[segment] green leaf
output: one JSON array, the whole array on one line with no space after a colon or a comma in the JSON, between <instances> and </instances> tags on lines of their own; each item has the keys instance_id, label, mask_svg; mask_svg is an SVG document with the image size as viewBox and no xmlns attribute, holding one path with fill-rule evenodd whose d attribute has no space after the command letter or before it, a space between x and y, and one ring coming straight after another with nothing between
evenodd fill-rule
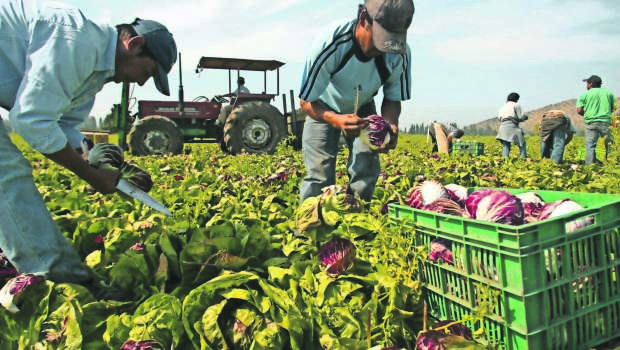
<instances>
[{"instance_id":1,"label":"green leaf","mask_svg":"<svg viewBox=\"0 0 620 350\"><path fill-rule=\"evenodd\" d=\"M125 313L119 315L113 315L109 316L106 322L106 330L103 336L104 341L110 348L115 349L120 349L123 343L129 338L129 334L132 326L131 316Z\"/></svg>"},{"instance_id":2,"label":"green leaf","mask_svg":"<svg viewBox=\"0 0 620 350\"><path fill-rule=\"evenodd\" d=\"M328 304L335 305L342 304L349 294L363 287L361 284L344 279L338 279L334 280L329 278L324 278L320 283L316 301L318 306L322 306L327 300Z\"/></svg>"},{"instance_id":3,"label":"green leaf","mask_svg":"<svg viewBox=\"0 0 620 350\"><path fill-rule=\"evenodd\" d=\"M201 325L203 315L207 307L211 306L222 299L219 295L216 295L214 291L203 284L189 293L183 301L182 310L182 318L185 331L191 342L195 348L201 348L199 341L199 339L203 339L202 332L202 326L196 328L196 325Z\"/></svg>"},{"instance_id":4,"label":"green leaf","mask_svg":"<svg viewBox=\"0 0 620 350\"><path fill-rule=\"evenodd\" d=\"M278 326L274 323L267 321L265 326L260 328L252 334L254 340L249 350L262 350L277 349L281 349L285 348L285 340L281 331Z\"/></svg>"},{"instance_id":5,"label":"green leaf","mask_svg":"<svg viewBox=\"0 0 620 350\"><path fill-rule=\"evenodd\" d=\"M123 255L113 267L110 272L110 276L112 284L124 290L135 290L137 294L145 290L146 286L150 286L152 283L153 272L151 272L143 254L139 252L130 251L125 255Z\"/></svg>"},{"instance_id":6,"label":"green leaf","mask_svg":"<svg viewBox=\"0 0 620 350\"><path fill-rule=\"evenodd\" d=\"M168 267L170 274L176 278L181 278L181 273L179 263L179 258L176 249L175 249L169 236L166 232L162 232L159 237L159 245L163 253L166 257L168 262Z\"/></svg>"},{"instance_id":7,"label":"green leaf","mask_svg":"<svg viewBox=\"0 0 620 350\"><path fill-rule=\"evenodd\" d=\"M205 288L210 291L216 291L222 289L233 287L237 287L254 280L258 280L259 278L256 274L249 272L238 272L236 273L223 275L215 278L209 281L204 284Z\"/></svg>"},{"instance_id":8,"label":"green leaf","mask_svg":"<svg viewBox=\"0 0 620 350\"><path fill-rule=\"evenodd\" d=\"M218 304L208 307L203 316L200 331L201 329L200 335L207 345L215 349L229 349L229 347L225 340L224 335L218 323L218 321L223 309L227 305L227 300L223 300Z\"/></svg>"},{"instance_id":9,"label":"green leaf","mask_svg":"<svg viewBox=\"0 0 620 350\"><path fill-rule=\"evenodd\" d=\"M163 348L177 347L184 333L181 314L181 303L178 298L167 294L160 293L150 297L141 304L136 310L132 319L132 328L129 335L129 339L140 340L147 340L152 339L157 341L165 347Z\"/></svg>"},{"instance_id":10,"label":"green leaf","mask_svg":"<svg viewBox=\"0 0 620 350\"><path fill-rule=\"evenodd\" d=\"M294 311L299 312L295 303L289 296L287 292L281 289L275 287L263 280L259 280L259 283L265 293L271 300L275 304L287 312L292 312Z\"/></svg>"},{"instance_id":11,"label":"green leaf","mask_svg":"<svg viewBox=\"0 0 620 350\"><path fill-rule=\"evenodd\" d=\"M159 260L159 265L155 273L154 280L155 285L160 292L165 292L166 282L169 277L169 266L167 256L162 253Z\"/></svg>"},{"instance_id":12,"label":"green leaf","mask_svg":"<svg viewBox=\"0 0 620 350\"><path fill-rule=\"evenodd\" d=\"M85 260L86 263L88 267L94 268L98 266L101 262L101 250L95 250L88 255Z\"/></svg>"}]
</instances>

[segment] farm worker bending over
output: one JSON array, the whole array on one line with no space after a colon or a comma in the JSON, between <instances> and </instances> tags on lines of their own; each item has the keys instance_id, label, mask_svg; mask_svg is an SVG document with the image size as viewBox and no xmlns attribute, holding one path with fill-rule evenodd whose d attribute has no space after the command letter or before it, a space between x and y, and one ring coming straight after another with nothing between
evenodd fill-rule
<instances>
[{"instance_id":1,"label":"farm worker bending over","mask_svg":"<svg viewBox=\"0 0 620 350\"><path fill-rule=\"evenodd\" d=\"M552 110L543 114L542 118L540 134L541 138L541 154L542 158L549 158L556 163L562 163L565 146L571 141L576 131L576 130L569 116L560 110Z\"/></svg>"},{"instance_id":2,"label":"farm worker bending over","mask_svg":"<svg viewBox=\"0 0 620 350\"><path fill-rule=\"evenodd\" d=\"M521 106L517 103L520 97L518 93L512 92L507 97L507 101L500 109L498 113L498 118L500 125L496 139L502 143L503 147L503 155L505 158L509 157L511 146L513 143L519 146L520 152L520 157L525 158L526 156L526 143L523 130L519 127L519 123L526 121L528 116L522 114Z\"/></svg>"},{"instance_id":3,"label":"farm worker bending over","mask_svg":"<svg viewBox=\"0 0 620 350\"><path fill-rule=\"evenodd\" d=\"M584 117L585 127L585 147L586 151L585 162L587 164L600 163L596 156L596 148L599 138L603 138L606 152L606 158L609 151L609 146L613 141L612 135L609 128L612 122L612 115L618 102L610 90L601 87L602 83L602 79L597 75L593 75L583 81L587 83L587 91L578 98L576 105L578 114Z\"/></svg>"},{"instance_id":4,"label":"farm worker bending over","mask_svg":"<svg viewBox=\"0 0 620 350\"><path fill-rule=\"evenodd\" d=\"M442 153L451 153L452 149L453 139L459 139L464 136L464 131L460 129L453 128L449 132L449 128L444 124L439 122L433 121L429 127L428 132L428 136L431 140L433 147L431 151L433 153L437 152Z\"/></svg>"},{"instance_id":5,"label":"farm worker bending over","mask_svg":"<svg viewBox=\"0 0 620 350\"><path fill-rule=\"evenodd\" d=\"M371 201L380 171L380 155L373 151L358 138L360 131L368 125L367 116L377 114L373 98L382 86L383 92L381 114L391 125L393 136L383 153L395 148L397 142L398 122L401 111L401 102L411 98L411 51L405 40L414 12L414 3L410 0L365 0L363 5L359 5L357 18L337 26L319 37L306 61L299 95L301 108L310 116L305 122L302 139L304 158L307 174L301 186L301 201L321 194L322 188L335 184L335 172L340 134L344 133L349 151L348 165L349 189L366 201Z\"/></svg>"},{"instance_id":6,"label":"farm worker bending over","mask_svg":"<svg viewBox=\"0 0 620 350\"><path fill-rule=\"evenodd\" d=\"M97 94L107 82L134 82L142 85L153 76L157 90L169 96L168 74L176 60L177 51L175 42L170 32L159 22L136 19L134 23L115 26L97 24L85 17L80 10L62 4L17 0L8 0L0 5L0 106L7 110L11 126L31 147L86 181L101 193L113 193L119 176L118 171L92 168L76 150L84 138L77 128L88 116ZM0 248L20 273L37 274L55 282L92 283L89 271L83 267L81 260L57 227L35 185L30 164L11 140L5 127L0 122Z\"/></svg>"}]
</instances>

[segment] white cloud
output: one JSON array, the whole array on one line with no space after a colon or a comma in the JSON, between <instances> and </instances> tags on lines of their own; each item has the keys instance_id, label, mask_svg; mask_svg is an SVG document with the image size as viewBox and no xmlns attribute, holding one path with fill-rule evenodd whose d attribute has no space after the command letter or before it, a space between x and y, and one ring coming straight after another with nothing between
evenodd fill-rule
<instances>
[{"instance_id":1,"label":"white cloud","mask_svg":"<svg viewBox=\"0 0 620 350\"><path fill-rule=\"evenodd\" d=\"M510 1L487 1L470 5L453 7L444 11L432 13L413 25L412 36L414 41L432 49L434 54L445 61L473 64L532 64L554 62L568 62L603 59L609 60L620 58L620 47L616 44L618 37L601 35L597 28L597 24L609 20L618 19L617 15L603 4L598 2L577 2L561 3L548 1L530 2L512 0Z\"/></svg>"}]
</instances>

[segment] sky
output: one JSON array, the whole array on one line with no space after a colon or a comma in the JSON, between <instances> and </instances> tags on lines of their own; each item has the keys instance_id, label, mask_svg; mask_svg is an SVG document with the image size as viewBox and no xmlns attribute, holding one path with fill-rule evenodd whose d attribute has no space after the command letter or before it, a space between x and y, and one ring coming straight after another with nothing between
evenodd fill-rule
<instances>
[{"instance_id":1,"label":"sky","mask_svg":"<svg viewBox=\"0 0 620 350\"><path fill-rule=\"evenodd\" d=\"M531 110L578 96L586 90L582 79L596 73L603 78L603 86L620 95L620 0L418 0L412 25L408 32L408 42L412 49L412 99L403 103L400 124L403 129L414 123L427 123L433 120L456 123L462 126L494 117L510 92L519 92L523 111ZM186 0L180 1L158 0L62 0L80 8L86 16L98 22L114 24L131 22L135 17L156 20L166 25L173 34L182 57L183 86L186 100L228 92L228 71L204 71L198 74L194 71L201 56L209 56L280 60L286 63L280 70L280 95L291 90L298 94L303 65L315 36L327 26L354 19L360 0ZM177 63L169 75L171 98L159 94L151 80L141 87L133 84L132 97L141 100L174 100L177 96L179 76ZM91 115L101 118L120 100L120 85L110 83L98 95ZM250 91L263 91L263 73L241 72ZM276 93L275 74L268 74L268 92ZM282 103L279 97L273 102L281 111Z\"/></svg>"}]
</instances>

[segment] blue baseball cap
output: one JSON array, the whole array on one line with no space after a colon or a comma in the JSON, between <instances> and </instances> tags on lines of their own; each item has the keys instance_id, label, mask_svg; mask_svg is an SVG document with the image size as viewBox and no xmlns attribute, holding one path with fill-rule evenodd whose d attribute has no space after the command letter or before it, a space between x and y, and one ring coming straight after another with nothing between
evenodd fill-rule
<instances>
[{"instance_id":1,"label":"blue baseball cap","mask_svg":"<svg viewBox=\"0 0 620 350\"><path fill-rule=\"evenodd\" d=\"M144 37L146 47L152 55L157 65L158 70L157 75L153 78L157 89L166 96L170 96L170 92L167 74L170 72L177 59L177 47L174 39L172 35L165 26L158 22L151 20L144 20L137 18L132 24L137 34Z\"/></svg>"}]
</instances>

